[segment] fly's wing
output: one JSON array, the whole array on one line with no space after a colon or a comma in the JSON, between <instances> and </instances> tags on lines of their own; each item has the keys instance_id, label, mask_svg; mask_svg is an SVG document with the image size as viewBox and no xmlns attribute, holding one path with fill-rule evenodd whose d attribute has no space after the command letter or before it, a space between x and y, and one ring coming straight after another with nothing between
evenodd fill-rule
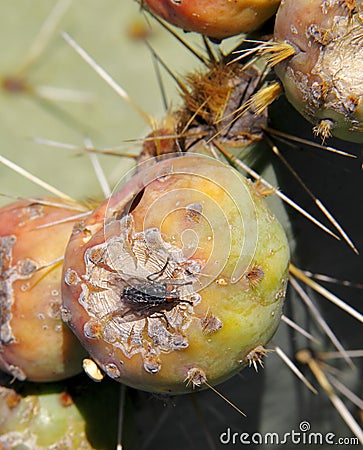
<instances>
[{"instance_id":1,"label":"fly's wing","mask_svg":"<svg viewBox=\"0 0 363 450\"><path fill-rule=\"evenodd\" d=\"M116 289L118 288L120 295L121 301L122 299L122 294L125 288L129 287L133 287L139 290L143 293L144 289L140 289L141 286L146 285L145 280L141 278L134 276L129 276L125 274L120 275L118 272L118 275L107 281L107 283L112 289Z\"/></svg>"},{"instance_id":2,"label":"fly's wing","mask_svg":"<svg viewBox=\"0 0 363 450\"><path fill-rule=\"evenodd\" d=\"M140 304L134 304L131 306L121 307L113 311L102 317L102 322L106 323L112 320L115 320L120 323L128 323L145 319L155 314L160 313L161 316L168 308L169 304L167 303L161 305L157 304L151 304L144 303Z\"/></svg>"}]
</instances>

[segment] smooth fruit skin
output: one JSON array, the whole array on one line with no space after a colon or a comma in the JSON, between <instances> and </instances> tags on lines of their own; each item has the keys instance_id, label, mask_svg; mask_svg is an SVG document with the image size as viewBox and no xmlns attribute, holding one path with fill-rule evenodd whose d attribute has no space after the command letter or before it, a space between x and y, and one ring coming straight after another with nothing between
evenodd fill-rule
<instances>
[{"instance_id":1,"label":"smooth fruit skin","mask_svg":"<svg viewBox=\"0 0 363 450\"><path fill-rule=\"evenodd\" d=\"M181 157L173 157L141 169L107 202L100 206L81 227L76 227L68 245L65 257L62 292L64 318L93 358L106 373L116 380L142 390L169 393L190 392L195 385L203 385L203 379L214 385L226 380L248 364L247 355L257 347L266 345L277 329L281 315L286 286L289 255L288 243L283 230L254 185L229 166L211 158L188 154ZM153 315L139 314L123 301L125 287L138 285L140 277L151 286L155 286L149 277L158 283L158 272L162 272L161 280L167 280L170 291L179 293L184 302Z\"/></svg>"},{"instance_id":2,"label":"smooth fruit skin","mask_svg":"<svg viewBox=\"0 0 363 450\"><path fill-rule=\"evenodd\" d=\"M145 6L158 15L170 23L179 27L186 31L194 31L216 39L222 39L243 33L247 33L255 30L276 12L280 0L217 0L213 1L205 0L144 0Z\"/></svg>"},{"instance_id":3,"label":"smooth fruit skin","mask_svg":"<svg viewBox=\"0 0 363 450\"><path fill-rule=\"evenodd\" d=\"M336 0L328 2L321 0L284 0L279 8L276 18L274 36L275 42L287 42L295 47L295 54L277 65L275 69L283 85L288 100L302 115L314 125L314 131L325 139L331 135L353 142L363 142L363 125L362 121L363 109L363 87L361 75L363 68L363 57L361 7L350 1Z\"/></svg>"},{"instance_id":4,"label":"smooth fruit skin","mask_svg":"<svg viewBox=\"0 0 363 450\"><path fill-rule=\"evenodd\" d=\"M82 370L82 357L86 354L77 340L61 320L60 308L61 302L61 285L62 259L74 222L71 218L80 212L74 209L74 205L54 198L43 198L36 200L19 200L0 209L0 306L1 310L0 325L0 368L21 380L27 379L31 381L54 381L72 376ZM51 225L59 220L67 222Z\"/></svg>"}]
</instances>

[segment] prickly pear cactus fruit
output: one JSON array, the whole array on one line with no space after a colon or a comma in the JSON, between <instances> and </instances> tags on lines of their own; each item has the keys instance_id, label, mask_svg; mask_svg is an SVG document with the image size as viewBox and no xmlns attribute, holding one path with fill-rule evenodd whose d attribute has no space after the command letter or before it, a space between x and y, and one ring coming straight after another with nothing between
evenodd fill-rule
<instances>
[{"instance_id":1,"label":"prickly pear cactus fruit","mask_svg":"<svg viewBox=\"0 0 363 450\"><path fill-rule=\"evenodd\" d=\"M59 383L23 383L17 386L0 385L0 449L5 450L71 450L75 449L90 450L106 450L116 448L118 393L117 386L111 386L109 382L98 386L86 379L82 383L82 389L71 384ZM109 414L106 421L100 414L100 408L107 408Z\"/></svg>"},{"instance_id":2,"label":"prickly pear cactus fruit","mask_svg":"<svg viewBox=\"0 0 363 450\"><path fill-rule=\"evenodd\" d=\"M66 251L63 275L63 318L104 372L116 380L143 390L170 393L188 392L194 388L217 384L232 376L253 359L255 351L268 343L278 327L285 293L289 254L288 245L284 231L267 206L258 188L229 166L214 159L196 154L187 154L181 157L169 157L162 161L148 161L139 167L137 173L108 201L103 204L84 222L75 227Z\"/></svg>"},{"instance_id":3,"label":"prickly pear cactus fruit","mask_svg":"<svg viewBox=\"0 0 363 450\"><path fill-rule=\"evenodd\" d=\"M49 389L43 385L39 385L38 391L44 395L30 395L23 397L13 390L0 386L0 408L1 412L0 427L0 447L5 450L16 449L30 449L34 450L47 449L71 449L80 448L89 450L93 448L86 442L85 435L84 422L80 413L74 406L71 398L66 392L60 393L45 393Z\"/></svg>"},{"instance_id":4,"label":"prickly pear cactus fruit","mask_svg":"<svg viewBox=\"0 0 363 450\"><path fill-rule=\"evenodd\" d=\"M363 92L362 73L363 69L362 20L362 7L358 2L337 0L327 2L322 0L286 0L280 6L276 19L274 37L277 42L287 42L294 48L294 54L276 66L276 71L284 86L287 98L300 113L314 125L314 132L324 139L332 135L353 142L363 142L363 129L362 124L363 104L362 100Z\"/></svg>"},{"instance_id":5,"label":"prickly pear cactus fruit","mask_svg":"<svg viewBox=\"0 0 363 450\"><path fill-rule=\"evenodd\" d=\"M206 0L199 1L195 0L174 1L166 0L145 0L140 2L170 23L179 27L186 31L194 31L212 38L222 39L243 33L247 33L257 29L269 18L275 13L281 0L239 0L235 1L221 0L210 1Z\"/></svg>"},{"instance_id":6,"label":"prickly pear cactus fruit","mask_svg":"<svg viewBox=\"0 0 363 450\"><path fill-rule=\"evenodd\" d=\"M62 322L60 313L61 297L61 268L64 251L74 223L73 217L85 210L82 206L52 198L30 200L20 200L0 209L0 368L20 380L43 381L53 381L71 376L81 371L81 360L85 352L70 331Z\"/></svg>"}]
</instances>

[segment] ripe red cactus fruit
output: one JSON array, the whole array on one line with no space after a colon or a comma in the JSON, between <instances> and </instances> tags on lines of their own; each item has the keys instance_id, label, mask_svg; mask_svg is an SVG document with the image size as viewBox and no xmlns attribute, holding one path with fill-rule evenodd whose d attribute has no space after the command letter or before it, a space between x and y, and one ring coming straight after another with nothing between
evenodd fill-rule
<instances>
[{"instance_id":1,"label":"ripe red cactus fruit","mask_svg":"<svg viewBox=\"0 0 363 450\"><path fill-rule=\"evenodd\" d=\"M227 0L217 0L213 1L203 0L143 0L141 3L149 9L170 23L179 27L186 31L194 31L219 40L232 36L253 31L260 27L263 23L275 13L281 0L237 0L232 2Z\"/></svg>"},{"instance_id":2,"label":"ripe red cactus fruit","mask_svg":"<svg viewBox=\"0 0 363 450\"><path fill-rule=\"evenodd\" d=\"M195 387L218 384L233 375L250 362L248 356L256 347L266 345L278 327L285 293L289 254L287 239L282 228L253 184L229 166L214 159L196 154L187 154L155 162L150 160L139 167L123 188L102 205L80 226L75 228L66 251L63 276L63 317L101 369L116 380L142 390L170 393L188 392Z\"/></svg>"},{"instance_id":3,"label":"ripe red cactus fruit","mask_svg":"<svg viewBox=\"0 0 363 450\"><path fill-rule=\"evenodd\" d=\"M85 208L52 197L31 200L20 200L0 208L0 368L20 380L41 381L53 381L69 377L82 370L82 358L85 353L78 341L63 323L60 316L61 294L61 268L64 251L74 223L73 217Z\"/></svg>"},{"instance_id":4,"label":"ripe red cactus fruit","mask_svg":"<svg viewBox=\"0 0 363 450\"><path fill-rule=\"evenodd\" d=\"M274 36L277 43L288 43L293 49L292 55L276 65L276 71L283 84L287 98L298 111L314 125L314 132L325 139L333 135L345 140L355 142L363 142L362 122L363 106L363 88L361 76L363 68L362 22L362 7L359 2L343 0L326 1L320 0L285 0L280 6L276 18Z\"/></svg>"}]
</instances>

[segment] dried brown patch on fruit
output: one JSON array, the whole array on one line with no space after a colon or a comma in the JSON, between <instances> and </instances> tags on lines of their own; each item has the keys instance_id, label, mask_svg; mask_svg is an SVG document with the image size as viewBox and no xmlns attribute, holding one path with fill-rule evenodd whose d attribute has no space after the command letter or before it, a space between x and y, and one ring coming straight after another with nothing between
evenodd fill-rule
<instances>
[{"instance_id":1,"label":"dried brown patch on fruit","mask_svg":"<svg viewBox=\"0 0 363 450\"><path fill-rule=\"evenodd\" d=\"M132 216L126 216L119 221L120 237L111 237L99 246L89 248L85 254L85 264L86 272L81 281L82 295L77 301L86 308L91 318L84 326L85 334L89 339L101 339L121 349L127 358L139 353L143 359L145 370L154 373L161 369L157 359L160 352L167 353L174 350L187 347L188 343L185 333L191 322L193 314L193 307L200 301L200 297L192 291L192 283L196 280L196 276L188 271L187 261L179 249L164 241L158 229L147 229L140 233L135 232ZM106 235L111 232L106 226ZM97 254L96 260L91 256Z\"/></svg>"}]
</instances>

